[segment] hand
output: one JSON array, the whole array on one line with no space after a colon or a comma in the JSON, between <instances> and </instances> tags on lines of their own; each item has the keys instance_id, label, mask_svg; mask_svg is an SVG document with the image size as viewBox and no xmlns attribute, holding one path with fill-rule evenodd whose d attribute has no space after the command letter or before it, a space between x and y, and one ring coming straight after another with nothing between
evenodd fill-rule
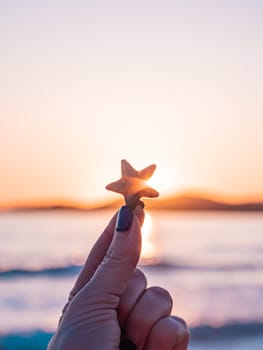
<instances>
[{"instance_id":1,"label":"hand","mask_svg":"<svg viewBox=\"0 0 263 350\"><path fill-rule=\"evenodd\" d=\"M189 339L189 334L186 324L182 319L170 315L172 307L172 299L167 291L159 287L147 288L146 278L142 272L136 268L140 256L141 246L141 233L140 228L144 218L143 208L139 204L135 209L133 215L128 207L124 207L112 219L93 247L81 272L70 294L68 303L64 307L58 328L49 345L47 350L115 350L119 349L156 350L186 350ZM132 348L132 343L137 345ZM127 338L130 342L129 348Z\"/></svg>"}]
</instances>

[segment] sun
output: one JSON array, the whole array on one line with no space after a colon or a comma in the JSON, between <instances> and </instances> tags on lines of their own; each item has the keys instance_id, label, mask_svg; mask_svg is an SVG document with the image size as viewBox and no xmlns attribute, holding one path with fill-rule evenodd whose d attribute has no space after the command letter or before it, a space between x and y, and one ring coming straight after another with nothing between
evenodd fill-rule
<instances>
[{"instance_id":1,"label":"sun","mask_svg":"<svg viewBox=\"0 0 263 350\"><path fill-rule=\"evenodd\" d=\"M153 175L148 181L147 179L147 184L155 189L162 195L168 194L174 191L175 189L175 182L173 178L167 168L157 168L155 173Z\"/></svg>"}]
</instances>

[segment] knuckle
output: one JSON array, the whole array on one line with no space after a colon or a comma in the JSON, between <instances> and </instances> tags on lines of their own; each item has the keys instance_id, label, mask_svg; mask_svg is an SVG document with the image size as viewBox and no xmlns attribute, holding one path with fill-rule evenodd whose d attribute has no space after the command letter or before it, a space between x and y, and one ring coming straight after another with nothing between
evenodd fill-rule
<instances>
[{"instance_id":1,"label":"knuckle","mask_svg":"<svg viewBox=\"0 0 263 350\"><path fill-rule=\"evenodd\" d=\"M128 246L127 245L115 244L109 248L104 258L103 263L107 263L110 261L117 264L121 263L126 264L132 263L131 264L135 266L139 257L136 251Z\"/></svg>"},{"instance_id":2,"label":"knuckle","mask_svg":"<svg viewBox=\"0 0 263 350\"><path fill-rule=\"evenodd\" d=\"M120 255L116 254L112 254L108 253L104 258L100 265L100 266L106 275L108 274L117 273L117 271L129 271L129 273L133 273L132 272L136 263L137 262L132 259L127 259L124 257Z\"/></svg>"},{"instance_id":3,"label":"knuckle","mask_svg":"<svg viewBox=\"0 0 263 350\"><path fill-rule=\"evenodd\" d=\"M143 272L140 269L136 268L133 273L132 278L137 281L146 288L147 284L147 279Z\"/></svg>"},{"instance_id":4,"label":"knuckle","mask_svg":"<svg viewBox=\"0 0 263 350\"><path fill-rule=\"evenodd\" d=\"M159 299L166 301L169 305L171 309L173 305L173 301L171 296L169 292L165 289L161 287L157 286L153 286L148 289L148 293L154 294L153 295L153 296Z\"/></svg>"},{"instance_id":5,"label":"knuckle","mask_svg":"<svg viewBox=\"0 0 263 350\"><path fill-rule=\"evenodd\" d=\"M176 332L173 327L171 327L166 321L169 319L163 319L156 324L154 328L156 340L157 338L159 342L165 344L168 339L172 343L176 342L174 340Z\"/></svg>"},{"instance_id":6,"label":"knuckle","mask_svg":"<svg viewBox=\"0 0 263 350\"><path fill-rule=\"evenodd\" d=\"M117 252L112 249L108 251L106 256L104 258L102 262L102 264L108 264L109 262L112 263L117 263L117 264L121 262L122 260L122 255L118 252Z\"/></svg>"},{"instance_id":7,"label":"knuckle","mask_svg":"<svg viewBox=\"0 0 263 350\"><path fill-rule=\"evenodd\" d=\"M176 331L177 335L179 338L179 344L181 341L185 341L189 342L190 340L191 334L188 326L185 320L180 317L176 316L171 316L173 323L176 327Z\"/></svg>"},{"instance_id":8,"label":"knuckle","mask_svg":"<svg viewBox=\"0 0 263 350\"><path fill-rule=\"evenodd\" d=\"M172 316L172 317L176 322L180 324L182 328L183 328L189 332L189 329L187 323L183 318L176 316Z\"/></svg>"}]
</instances>

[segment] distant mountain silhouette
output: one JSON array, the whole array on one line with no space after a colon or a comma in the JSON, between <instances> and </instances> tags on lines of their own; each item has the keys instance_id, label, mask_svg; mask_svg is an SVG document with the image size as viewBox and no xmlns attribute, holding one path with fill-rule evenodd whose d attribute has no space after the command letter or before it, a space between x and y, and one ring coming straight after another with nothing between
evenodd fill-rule
<instances>
[{"instance_id":1,"label":"distant mountain silhouette","mask_svg":"<svg viewBox=\"0 0 263 350\"><path fill-rule=\"evenodd\" d=\"M145 200L146 206L152 209L173 210L192 210L229 211L263 211L263 203L253 203L255 202L232 204L223 202L199 196L181 194L183 195L177 195L170 197L165 198L161 198L153 201Z\"/></svg>"},{"instance_id":2,"label":"distant mountain silhouette","mask_svg":"<svg viewBox=\"0 0 263 350\"><path fill-rule=\"evenodd\" d=\"M181 194L168 197L153 199L144 199L147 209L166 210L175 210L186 211L190 210L207 211L263 211L263 202L252 202L233 204L228 203L216 200L201 196L189 194ZM72 205L60 205L60 204L29 206L23 206L11 208L9 211L42 211L67 210L74 211L78 210L84 211L112 209L116 209L124 204L123 200L119 199L118 200L109 202L102 203L92 206L79 205L75 203Z\"/></svg>"}]
</instances>

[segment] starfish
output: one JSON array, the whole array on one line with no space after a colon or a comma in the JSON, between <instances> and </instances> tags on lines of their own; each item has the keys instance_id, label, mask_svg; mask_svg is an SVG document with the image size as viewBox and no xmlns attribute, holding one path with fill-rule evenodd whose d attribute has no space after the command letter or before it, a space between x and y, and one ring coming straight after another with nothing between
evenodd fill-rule
<instances>
[{"instance_id":1,"label":"starfish","mask_svg":"<svg viewBox=\"0 0 263 350\"><path fill-rule=\"evenodd\" d=\"M159 193L155 190L147 185L146 182L152 175L156 169L156 165L153 164L145 168L140 171L135 170L127 160L123 159L121 162L121 178L118 180L107 185L106 188L108 190L119 193L123 195L127 206L135 207L141 197L148 197L153 198L159 196Z\"/></svg>"}]
</instances>

